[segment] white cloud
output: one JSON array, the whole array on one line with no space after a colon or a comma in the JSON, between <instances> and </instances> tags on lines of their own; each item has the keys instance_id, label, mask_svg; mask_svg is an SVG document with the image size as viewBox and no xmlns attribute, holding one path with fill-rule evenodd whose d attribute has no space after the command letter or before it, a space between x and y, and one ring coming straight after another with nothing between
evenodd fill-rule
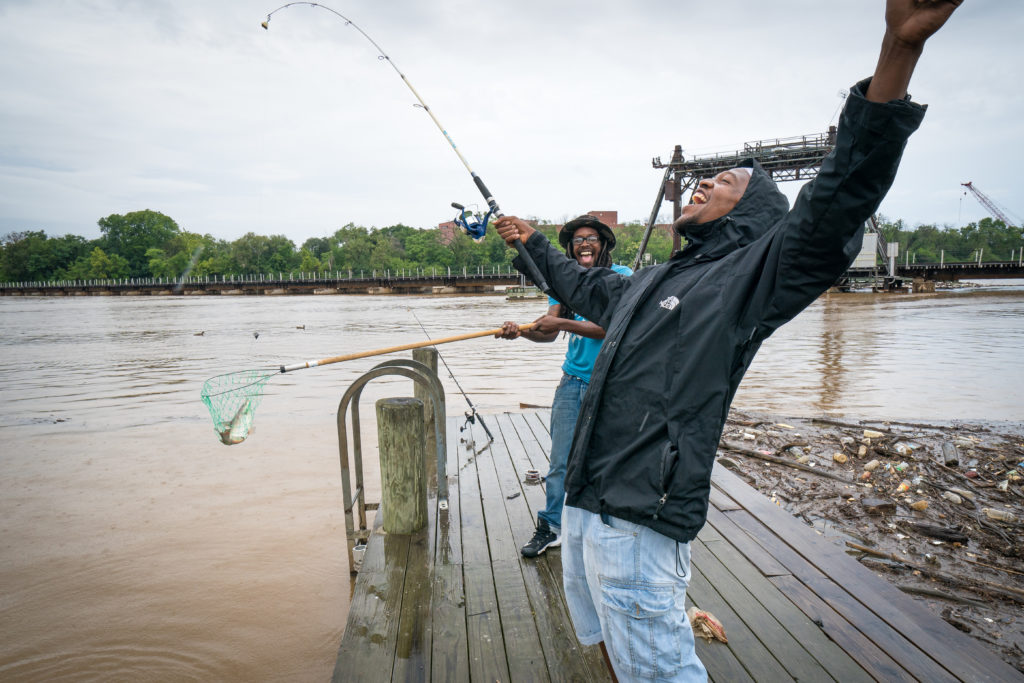
<instances>
[{"instance_id":1,"label":"white cloud","mask_svg":"<svg viewBox=\"0 0 1024 683\"><path fill-rule=\"evenodd\" d=\"M0 233L28 228L97 236L96 220L106 215L150 208L166 213L187 229L231 240L247 232L287 235L298 243L346 224L431 226L450 217L450 201L482 203L464 168L400 79L355 30L321 9L295 5L274 15L268 32L258 26L276 3L168 1L8 2L0 3ZM360 25L401 68L507 211L555 219L593 209L616 209L623 220L647 217L661 176L649 163L681 143L687 154L730 150L746 141L824 131L840 103L836 93L872 71L883 26L881 7L859 0L808 1L695 3L682 1L470 3L355 0L328 4ZM1015 84L1024 63L1019 45L1024 19L1011 3L976 1L964 5L926 49L911 90L932 106L921 130L911 140L901 172L881 212L913 223L974 221L987 215L972 197L962 198L960 183L970 180L1014 212L1023 213L1013 181L1024 138L1018 121L1022 98Z\"/></svg>"}]
</instances>

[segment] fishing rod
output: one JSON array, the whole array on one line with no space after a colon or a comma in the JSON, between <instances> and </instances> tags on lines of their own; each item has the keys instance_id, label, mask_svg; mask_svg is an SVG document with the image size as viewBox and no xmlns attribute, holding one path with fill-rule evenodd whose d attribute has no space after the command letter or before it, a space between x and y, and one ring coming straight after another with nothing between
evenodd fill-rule
<instances>
[{"instance_id":1,"label":"fishing rod","mask_svg":"<svg viewBox=\"0 0 1024 683\"><path fill-rule=\"evenodd\" d=\"M503 216L498 204L480 177L471 167L452 139L448 132L406 77L393 61L371 37L350 19L328 6L315 2L300 1L287 3L269 13L261 25L265 30L269 30L269 22L275 13L296 5L305 5L326 10L343 20L347 26L351 26L370 42L377 51L379 60L386 61L394 70L417 99L419 105L429 116L448 142L450 146L471 176L473 181L490 208L490 214L497 218ZM520 239L513 243L519 256L524 263L534 283L545 293L551 294L549 286Z\"/></svg>"},{"instance_id":2,"label":"fishing rod","mask_svg":"<svg viewBox=\"0 0 1024 683\"><path fill-rule=\"evenodd\" d=\"M441 361L449 375L466 401L470 410L465 413L466 422L460 430L460 432L464 431L467 425L473 423L478 420L489 439L488 444L493 443L494 438L487 426L482 416L478 414L476 407L463 389L441 353L437 351L438 357ZM412 309L408 309L429 340L430 336L426 329L416 314Z\"/></svg>"}]
</instances>

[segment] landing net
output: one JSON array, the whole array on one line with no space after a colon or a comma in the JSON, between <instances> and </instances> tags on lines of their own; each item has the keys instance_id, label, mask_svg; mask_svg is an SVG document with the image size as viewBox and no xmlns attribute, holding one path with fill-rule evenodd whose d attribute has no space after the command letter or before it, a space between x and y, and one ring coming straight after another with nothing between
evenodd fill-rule
<instances>
[{"instance_id":1,"label":"landing net","mask_svg":"<svg viewBox=\"0 0 1024 683\"><path fill-rule=\"evenodd\" d=\"M214 424L214 428L223 444L230 445L241 443L253 430L254 413L261 400L264 384L276 373L265 370L250 370L215 376L205 381L201 391L201 399L208 409Z\"/></svg>"}]
</instances>

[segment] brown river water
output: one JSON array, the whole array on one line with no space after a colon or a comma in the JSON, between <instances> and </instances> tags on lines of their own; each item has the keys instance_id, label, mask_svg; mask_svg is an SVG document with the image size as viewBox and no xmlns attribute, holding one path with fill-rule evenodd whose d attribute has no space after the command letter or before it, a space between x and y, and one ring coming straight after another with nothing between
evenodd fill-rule
<instances>
[{"instance_id":1,"label":"brown river water","mask_svg":"<svg viewBox=\"0 0 1024 683\"><path fill-rule=\"evenodd\" d=\"M346 296L240 297L0 298L0 680L146 680L317 681L329 679L345 622L350 590L341 499L335 414L340 397L352 382L384 358L372 357L278 376L270 381L255 419L255 432L243 444L222 446L198 394L204 379L220 373L286 364L419 341L434 338L498 327L505 319L527 322L546 310L546 301L507 302L502 296L448 297ZM785 415L929 421L1021 421L1024 416L1024 285L1016 284L927 295L825 295L765 344L736 396L736 408ZM438 347L455 377L483 414L518 409L521 403L550 405L566 343L543 344L482 338ZM397 379L372 381L363 396L364 454L374 462L373 401L378 397L411 395L411 381ZM442 365L449 415L461 414L467 405Z\"/></svg>"}]
</instances>

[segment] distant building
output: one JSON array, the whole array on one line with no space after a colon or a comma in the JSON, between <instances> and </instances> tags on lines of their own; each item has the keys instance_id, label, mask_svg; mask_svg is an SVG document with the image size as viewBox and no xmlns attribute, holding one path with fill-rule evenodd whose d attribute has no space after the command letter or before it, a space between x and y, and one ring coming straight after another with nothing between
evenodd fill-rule
<instances>
[{"instance_id":1,"label":"distant building","mask_svg":"<svg viewBox=\"0 0 1024 683\"><path fill-rule=\"evenodd\" d=\"M450 244L454 240L459 229L454 221L449 221L438 224L439 237L437 241L446 246Z\"/></svg>"}]
</instances>

